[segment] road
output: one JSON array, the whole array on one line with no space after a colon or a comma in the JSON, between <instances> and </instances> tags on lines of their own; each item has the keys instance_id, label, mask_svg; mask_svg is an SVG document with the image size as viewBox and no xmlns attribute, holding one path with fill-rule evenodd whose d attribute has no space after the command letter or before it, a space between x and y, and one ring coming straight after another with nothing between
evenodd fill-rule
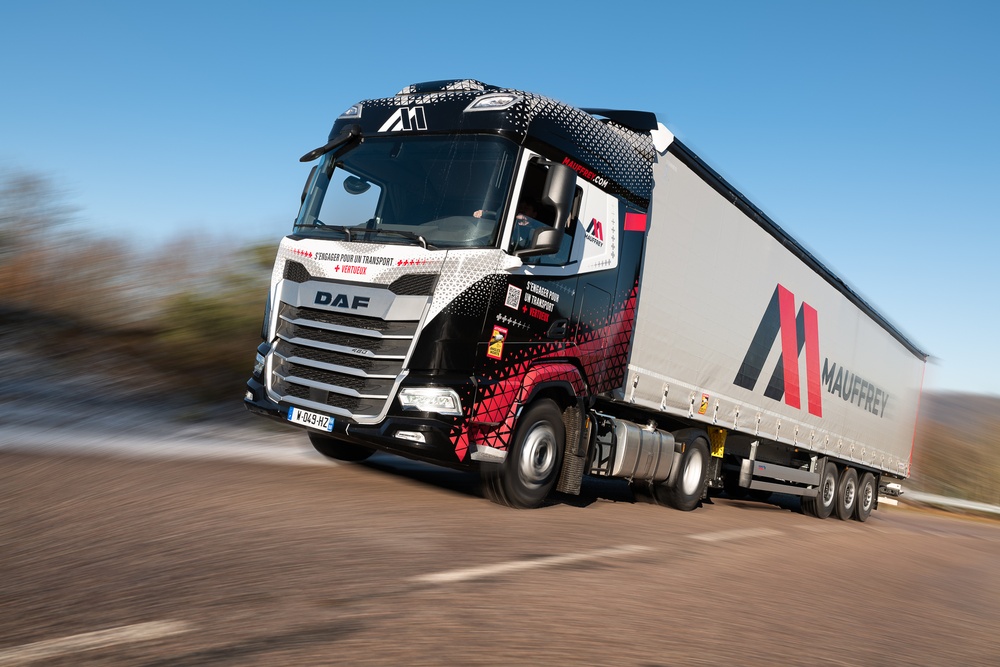
<instances>
[{"instance_id":1,"label":"road","mask_svg":"<svg viewBox=\"0 0 1000 667\"><path fill-rule=\"evenodd\" d=\"M623 483L587 481L581 498L565 498L535 511L512 511L484 501L472 476L379 455L367 464L333 464L303 451L304 436L246 448L237 444L90 438L6 429L0 440L0 664L65 665L550 665L1000 665L1000 525L892 508L880 510L866 524L813 519L796 512L794 499L783 506L719 499L688 514L635 501Z\"/></svg>"}]
</instances>

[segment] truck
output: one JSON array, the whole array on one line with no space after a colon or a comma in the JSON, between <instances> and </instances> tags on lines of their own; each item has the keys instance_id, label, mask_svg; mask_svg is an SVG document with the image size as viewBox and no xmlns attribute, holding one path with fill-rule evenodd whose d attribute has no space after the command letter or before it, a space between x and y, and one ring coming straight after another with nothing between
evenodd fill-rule
<instances>
[{"instance_id":1,"label":"truck","mask_svg":"<svg viewBox=\"0 0 1000 667\"><path fill-rule=\"evenodd\" d=\"M909 471L926 354L820 261L680 141L651 112L574 107L546 96L467 79L410 84L393 96L356 103L336 119L325 144L300 158L312 166L294 225L277 249L256 361L244 398L248 410L306 430L314 449L333 459L359 462L378 450L480 474L485 498L517 509L538 507L555 492L579 495L584 476L624 479L638 495L687 512L713 494L765 498L774 492L799 496L805 514L863 521Z\"/></svg>"}]
</instances>

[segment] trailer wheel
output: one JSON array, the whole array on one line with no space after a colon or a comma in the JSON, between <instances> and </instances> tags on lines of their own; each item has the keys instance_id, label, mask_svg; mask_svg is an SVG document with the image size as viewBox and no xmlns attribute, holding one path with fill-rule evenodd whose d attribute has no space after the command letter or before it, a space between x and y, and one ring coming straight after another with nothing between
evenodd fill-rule
<instances>
[{"instance_id":1,"label":"trailer wheel","mask_svg":"<svg viewBox=\"0 0 1000 667\"><path fill-rule=\"evenodd\" d=\"M843 520L847 520L855 513L855 509L858 499L858 476L856 470L851 467L845 467L841 473L837 484L836 505L836 512L839 519Z\"/></svg>"},{"instance_id":2,"label":"trailer wheel","mask_svg":"<svg viewBox=\"0 0 1000 667\"><path fill-rule=\"evenodd\" d=\"M820 474L820 482L817 496L810 498L804 498L802 502L802 508L808 514L817 518L824 519L831 515L836 504L837 492L837 470L834 464L827 460Z\"/></svg>"},{"instance_id":3,"label":"trailer wheel","mask_svg":"<svg viewBox=\"0 0 1000 667\"><path fill-rule=\"evenodd\" d=\"M860 522L865 522L869 517L874 506L877 490L874 476L869 472L864 472L861 477L858 486L858 495L854 513L854 518Z\"/></svg>"},{"instance_id":4,"label":"trailer wheel","mask_svg":"<svg viewBox=\"0 0 1000 667\"><path fill-rule=\"evenodd\" d=\"M668 481L653 487L654 496L659 504L665 504L682 511L690 511L696 508L700 502L704 492L708 460L708 443L705 438L699 436L686 444L685 450L680 459L678 472L672 482Z\"/></svg>"},{"instance_id":5,"label":"trailer wheel","mask_svg":"<svg viewBox=\"0 0 1000 667\"><path fill-rule=\"evenodd\" d=\"M561 411L556 403L549 399L540 399L525 409L518 421L514 439L503 464L484 464L482 468L484 495L495 503L519 509L530 509L539 506L549 494L556 483L561 467L565 434Z\"/></svg>"},{"instance_id":6,"label":"trailer wheel","mask_svg":"<svg viewBox=\"0 0 1000 667\"><path fill-rule=\"evenodd\" d=\"M361 445L348 442L332 437L310 432L308 434L311 443L318 452L329 458L341 461L352 462L364 461L374 453L374 449Z\"/></svg>"}]
</instances>

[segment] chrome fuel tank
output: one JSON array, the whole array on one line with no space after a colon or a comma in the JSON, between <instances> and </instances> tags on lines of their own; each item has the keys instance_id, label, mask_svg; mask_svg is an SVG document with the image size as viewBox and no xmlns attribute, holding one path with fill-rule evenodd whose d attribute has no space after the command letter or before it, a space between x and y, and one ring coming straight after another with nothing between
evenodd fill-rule
<instances>
[{"instance_id":1,"label":"chrome fuel tank","mask_svg":"<svg viewBox=\"0 0 1000 667\"><path fill-rule=\"evenodd\" d=\"M631 422L607 417L597 417L597 434L593 445L590 475L624 478L634 480L664 481L668 478L674 458L675 442L672 434L649 427L643 427Z\"/></svg>"}]
</instances>

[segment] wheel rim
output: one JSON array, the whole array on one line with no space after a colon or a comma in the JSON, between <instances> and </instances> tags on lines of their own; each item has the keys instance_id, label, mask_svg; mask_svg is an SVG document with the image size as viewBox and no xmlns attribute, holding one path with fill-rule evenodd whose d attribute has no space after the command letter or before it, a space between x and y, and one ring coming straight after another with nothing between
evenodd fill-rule
<instances>
[{"instance_id":1,"label":"wheel rim","mask_svg":"<svg viewBox=\"0 0 1000 667\"><path fill-rule=\"evenodd\" d=\"M682 491L685 495L690 496L696 493L702 477L703 463L700 451L696 449L691 449L687 464L684 469L681 484Z\"/></svg>"},{"instance_id":2,"label":"wheel rim","mask_svg":"<svg viewBox=\"0 0 1000 667\"><path fill-rule=\"evenodd\" d=\"M822 501L825 506L831 505L834 500L835 483L833 476L827 476L824 482L822 493Z\"/></svg>"},{"instance_id":3,"label":"wheel rim","mask_svg":"<svg viewBox=\"0 0 1000 667\"><path fill-rule=\"evenodd\" d=\"M872 485L866 484L862 492L861 501L862 499L862 508L867 512L872 505L874 495Z\"/></svg>"},{"instance_id":4,"label":"wheel rim","mask_svg":"<svg viewBox=\"0 0 1000 667\"><path fill-rule=\"evenodd\" d=\"M856 499L856 485L853 483L848 483L845 488L844 497L845 507L853 507Z\"/></svg>"},{"instance_id":5,"label":"wheel rim","mask_svg":"<svg viewBox=\"0 0 1000 667\"><path fill-rule=\"evenodd\" d=\"M525 484L532 487L539 487L543 485L553 470L556 458L556 438L553 429L546 424L536 424L526 436L521 447L518 465L520 476Z\"/></svg>"}]
</instances>

